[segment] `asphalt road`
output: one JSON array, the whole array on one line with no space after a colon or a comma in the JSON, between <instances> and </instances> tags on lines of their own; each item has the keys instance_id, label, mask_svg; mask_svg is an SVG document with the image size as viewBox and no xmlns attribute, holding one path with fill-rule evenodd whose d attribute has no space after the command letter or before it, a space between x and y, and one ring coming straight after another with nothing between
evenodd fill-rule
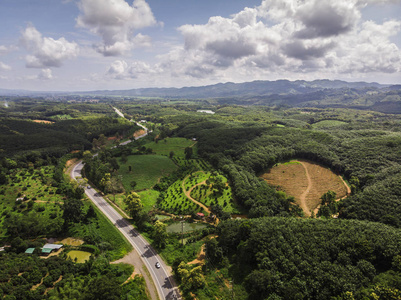
<instances>
[{"instance_id":1,"label":"asphalt road","mask_svg":"<svg viewBox=\"0 0 401 300\"><path fill-rule=\"evenodd\" d=\"M89 186L85 186L85 193L93 202L110 220L114 224L133 246L140 256L144 263L147 267L152 277L158 292L160 299L181 299L171 274L163 261L147 241L140 235L136 229L117 212L95 189ZM77 177L81 177L81 172L83 165L81 160L73 169L71 172L71 177L77 180ZM159 269L155 267L156 262L159 262L161 266Z\"/></svg>"},{"instance_id":2,"label":"asphalt road","mask_svg":"<svg viewBox=\"0 0 401 300\"><path fill-rule=\"evenodd\" d=\"M181 299L179 292L173 278L164 262L147 241L139 234L137 230L116 211L94 188L89 186L85 186L85 193L91 200L109 219L120 231L132 245L137 252L148 269L155 285L160 299ZM70 174L71 178L77 180L77 177L82 177L81 172L84 165L81 160L73 169ZM147 131L145 133L135 138L135 140L145 137L148 133L147 128L140 124L135 123ZM117 113L122 117L125 117L118 109L114 108ZM129 140L120 144L121 145L125 145L133 141ZM158 261L160 265L160 268L156 268L156 264Z\"/></svg>"}]
</instances>

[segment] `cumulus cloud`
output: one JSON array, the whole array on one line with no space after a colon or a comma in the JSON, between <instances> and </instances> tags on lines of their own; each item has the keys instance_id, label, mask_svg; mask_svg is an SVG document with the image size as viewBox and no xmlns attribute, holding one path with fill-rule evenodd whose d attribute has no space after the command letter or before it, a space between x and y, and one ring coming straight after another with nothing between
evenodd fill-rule
<instances>
[{"instance_id":1,"label":"cumulus cloud","mask_svg":"<svg viewBox=\"0 0 401 300\"><path fill-rule=\"evenodd\" d=\"M77 26L88 29L95 34L102 38L102 43L95 46L96 50L106 56L118 56L126 53L136 47L143 46L148 46L150 43L150 38L140 34L134 36L134 32L139 29L150 26L155 25L156 21L150 8L145 0L134 0L131 7L125 0L80 0L79 7L81 14L77 19Z\"/></svg>"},{"instance_id":2,"label":"cumulus cloud","mask_svg":"<svg viewBox=\"0 0 401 300\"><path fill-rule=\"evenodd\" d=\"M329 50L333 48L333 43L324 43L320 45L313 44L307 45L307 43L297 40L294 41L289 43L283 46L283 52L289 57L296 58L302 60L308 60L323 57Z\"/></svg>"},{"instance_id":3,"label":"cumulus cloud","mask_svg":"<svg viewBox=\"0 0 401 300\"><path fill-rule=\"evenodd\" d=\"M30 25L23 31L20 39L21 43L31 54L26 56L26 67L31 68L37 68L60 67L65 60L73 58L77 56L79 52L79 46L74 42L69 42L63 37L57 40L49 37L42 37L42 34L34 27Z\"/></svg>"},{"instance_id":4,"label":"cumulus cloud","mask_svg":"<svg viewBox=\"0 0 401 300\"><path fill-rule=\"evenodd\" d=\"M37 79L44 80L49 80L53 79L53 77L51 69L47 69L49 68L45 69L42 69L40 73L38 74Z\"/></svg>"},{"instance_id":5,"label":"cumulus cloud","mask_svg":"<svg viewBox=\"0 0 401 300\"><path fill-rule=\"evenodd\" d=\"M401 51L395 44L390 41L390 37L400 31L401 27L401 21L392 20L379 25L372 21L367 21L362 24L361 29L357 35L344 37L339 45L340 50L336 53L338 59L335 60L335 64L338 70L343 73L367 73L372 72L395 73L401 71Z\"/></svg>"},{"instance_id":6,"label":"cumulus cloud","mask_svg":"<svg viewBox=\"0 0 401 300\"><path fill-rule=\"evenodd\" d=\"M11 70L11 66L8 65L0 61L0 71L7 71Z\"/></svg>"},{"instance_id":7,"label":"cumulus cloud","mask_svg":"<svg viewBox=\"0 0 401 300\"><path fill-rule=\"evenodd\" d=\"M130 65L124 60L115 60L110 66L106 74L108 76L114 79L119 79L138 78L139 75L144 76L152 74L159 73L162 71L158 66L151 66L145 62L139 61L133 61Z\"/></svg>"},{"instance_id":8,"label":"cumulus cloud","mask_svg":"<svg viewBox=\"0 0 401 300\"><path fill-rule=\"evenodd\" d=\"M301 6L297 9L295 17L299 19L305 27L301 30L295 33L295 36L301 38L311 38L336 36L351 31L360 18L360 13L355 4L349 1L314 0L316 1L310 1Z\"/></svg>"},{"instance_id":9,"label":"cumulus cloud","mask_svg":"<svg viewBox=\"0 0 401 300\"><path fill-rule=\"evenodd\" d=\"M171 76L186 76L198 78L223 78L228 74L257 75L276 74L293 74L319 71L324 73L337 74L356 72L366 73L373 72L382 72L393 73L401 71L400 49L389 39L401 30L399 21L394 20L379 24L372 21L364 22L361 16L361 9L366 5L400 2L400 0L303 0L263 0L260 6L253 8L246 8L242 11L227 18L216 16L210 18L206 24L187 24L178 28L184 39L184 45L173 49L166 55L160 57L162 70L171 70Z\"/></svg>"},{"instance_id":10,"label":"cumulus cloud","mask_svg":"<svg viewBox=\"0 0 401 300\"><path fill-rule=\"evenodd\" d=\"M110 66L107 72L107 75L111 75L109 76L116 79L123 79L127 77L126 74L126 72L128 65L124 60L115 60Z\"/></svg>"}]
</instances>

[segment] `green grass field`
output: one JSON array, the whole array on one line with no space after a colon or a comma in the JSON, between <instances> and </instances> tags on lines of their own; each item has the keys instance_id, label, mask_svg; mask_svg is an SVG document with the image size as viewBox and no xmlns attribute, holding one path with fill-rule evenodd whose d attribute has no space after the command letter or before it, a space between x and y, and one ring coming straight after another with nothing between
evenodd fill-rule
<instances>
[{"instance_id":1,"label":"green grass field","mask_svg":"<svg viewBox=\"0 0 401 300\"><path fill-rule=\"evenodd\" d=\"M139 192L138 191L138 195L139 195L145 211L149 212L153 207L156 203L158 197L160 193L158 191L152 190L147 190Z\"/></svg>"},{"instance_id":2,"label":"green grass field","mask_svg":"<svg viewBox=\"0 0 401 300\"><path fill-rule=\"evenodd\" d=\"M155 185L160 177L167 175L174 171L177 167L168 157L160 155L132 155L127 158L127 162L123 163L119 160L120 167L119 171L119 175L122 175L122 182L125 189L128 192L132 190L130 183L134 180L137 184L134 190L139 190L148 189ZM130 165L133 171L129 172L129 167Z\"/></svg>"},{"instance_id":3,"label":"green grass field","mask_svg":"<svg viewBox=\"0 0 401 300\"><path fill-rule=\"evenodd\" d=\"M168 233L181 233L182 231L185 233L197 230L202 229L207 227L207 224L203 223L190 223L184 222L183 226L180 221L175 223L173 223L167 226L167 229L166 229Z\"/></svg>"},{"instance_id":4,"label":"green grass field","mask_svg":"<svg viewBox=\"0 0 401 300\"><path fill-rule=\"evenodd\" d=\"M334 127L342 126L347 124L346 122L335 120L323 120L313 124L312 127L312 128L317 129L321 128Z\"/></svg>"},{"instance_id":5,"label":"green grass field","mask_svg":"<svg viewBox=\"0 0 401 300\"><path fill-rule=\"evenodd\" d=\"M187 139L183 138L166 138L166 139L156 142L158 143L154 142L148 143L144 145L146 148L151 148L155 154L170 156L169 155L172 150L174 152L174 156L179 157L185 157L184 151L186 147L188 147L193 145L197 142ZM193 154L196 154L196 148L194 145L193 150Z\"/></svg>"},{"instance_id":6,"label":"green grass field","mask_svg":"<svg viewBox=\"0 0 401 300\"><path fill-rule=\"evenodd\" d=\"M84 251L76 250L72 250L68 252L67 256L78 263L84 263L89 260L89 259L92 254L88 252Z\"/></svg>"}]
</instances>

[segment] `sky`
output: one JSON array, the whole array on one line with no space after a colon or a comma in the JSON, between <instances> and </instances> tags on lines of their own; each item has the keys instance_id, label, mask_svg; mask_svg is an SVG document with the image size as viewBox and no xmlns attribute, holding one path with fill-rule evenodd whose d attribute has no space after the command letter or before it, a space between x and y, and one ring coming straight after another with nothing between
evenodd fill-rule
<instances>
[{"instance_id":1,"label":"sky","mask_svg":"<svg viewBox=\"0 0 401 300\"><path fill-rule=\"evenodd\" d=\"M401 84L401 0L187 0L0 0L0 88L42 91L79 91L166 87L200 86L225 82L239 82L286 79L293 80L336 79L351 81L360 81Z\"/></svg>"}]
</instances>

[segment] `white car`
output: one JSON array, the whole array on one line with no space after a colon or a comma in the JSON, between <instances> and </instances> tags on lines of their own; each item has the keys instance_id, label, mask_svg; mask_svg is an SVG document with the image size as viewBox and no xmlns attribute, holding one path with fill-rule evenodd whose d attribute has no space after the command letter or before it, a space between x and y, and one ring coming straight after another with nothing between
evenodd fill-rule
<instances>
[{"instance_id":1,"label":"white car","mask_svg":"<svg viewBox=\"0 0 401 300\"><path fill-rule=\"evenodd\" d=\"M159 262L156 262L155 267L159 269L161 266Z\"/></svg>"}]
</instances>

